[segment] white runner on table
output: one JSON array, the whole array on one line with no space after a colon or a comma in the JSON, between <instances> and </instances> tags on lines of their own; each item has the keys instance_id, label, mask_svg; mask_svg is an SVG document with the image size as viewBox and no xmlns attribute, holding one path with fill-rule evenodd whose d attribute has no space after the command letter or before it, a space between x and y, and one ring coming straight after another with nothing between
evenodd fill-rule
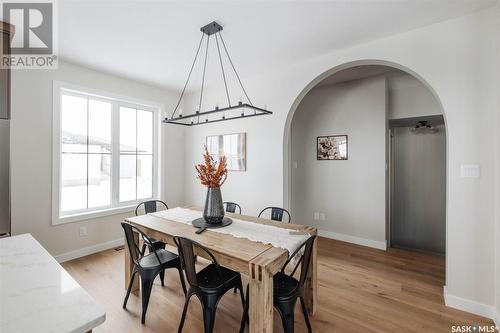
<instances>
[{"instance_id":1,"label":"white runner on table","mask_svg":"<svg viewBox=\"0 0 500 333\"><path fill-rule=\"evenodd\" d=\"M251 222L231 217L233 221L231 225L221 228L210 229L210 231L231 235L238 238L245 238L254 241L272 245L272 246L288 250L290 256L298 247L310 237L310 234L299 230L281 228L273 226ZM200 211L178 207L170 209L149 214L149 215L181 223L190 224L194 220L202 217L202 212ZM300 253L296 258L300 258Z\"/></svg>"}]
</instances>

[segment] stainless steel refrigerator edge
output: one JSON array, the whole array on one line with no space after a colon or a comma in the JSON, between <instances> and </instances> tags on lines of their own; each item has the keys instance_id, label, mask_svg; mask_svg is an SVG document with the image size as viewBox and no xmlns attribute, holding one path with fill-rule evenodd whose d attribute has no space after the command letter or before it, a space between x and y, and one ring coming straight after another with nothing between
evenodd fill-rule
<instances>
[{"instance_id":1,"label":"stainless steel refrigerator edge","mask_svg":"<svg viewBox=\"0 0 500 333\"><path fill-rule=\"evenodd\" d=\"M7 119L0 119L0 237L10 233L11 228L10 223L10 121Z\"/></svg>"},{"instance_id":2,"label":"stainless steel refrigerator edge","mask_svg":"<svg viewBox=\"0 0 500 333\"><path fill-rule=\"evenodd\" d=\"M0 69L0 237L10 234L11 230L10 186L10 71L7 69ZM10 39L8 34L6 33L6 29L11 29L11 26L5 24L0 21L0 55L9 54L9 43Z\"/></svg>"}]
</instances>

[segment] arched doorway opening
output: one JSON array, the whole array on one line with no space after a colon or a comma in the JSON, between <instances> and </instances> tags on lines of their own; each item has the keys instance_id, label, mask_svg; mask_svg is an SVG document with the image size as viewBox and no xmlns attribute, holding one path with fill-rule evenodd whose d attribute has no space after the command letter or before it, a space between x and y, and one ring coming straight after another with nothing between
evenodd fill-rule
<instances>
[{"instance_id":1,"label":"arched doorway opening","mask_svg":"<svg viewBox=\"0 0 500 333\"><path fill-rule=\"evenodd\" d=\"M320 75L305 87L296 99L287 117L284 136L284 202L298 219L312 220L325 236L379 248L390 246L407 247L419 250L445 254L446 228L447 159L445 115L442 105L437 95L424 79L410 69L394 63L377 60L365 60L347 63L336 67ZM344 161L336 161L334 156L318 156L320 140L326 140L334 145L335 140L345 140ZM419 169L413 166L417 160L422 164ZM429 202L431 192L435 194ZM344 110L336 113L331 110Z\"/></svg>"}]
</instances>

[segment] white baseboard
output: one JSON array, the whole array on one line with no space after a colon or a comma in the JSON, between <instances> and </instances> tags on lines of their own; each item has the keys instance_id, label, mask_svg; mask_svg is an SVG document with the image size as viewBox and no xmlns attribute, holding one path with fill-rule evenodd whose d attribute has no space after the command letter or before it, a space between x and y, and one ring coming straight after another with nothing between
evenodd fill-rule
<instances>
[{"instance_id":1,"label":"white baseboard","mask_svg":"<svg viewBox=\"0 0 500 333\"><path fill-rule=\"evenodd\" d=\"M496 324L497 330L499 330L500 332L500 313L498 312L497 311L496 318L494 320L495 326Z\"/></svg>"},{"instance_id":2,"label":"white baseboard","mask_svg":"<svg viewBox=\"0 0 500 333\"><path fill-rule=\"evenodd\" d=\"M365 246L382 250L386 250L387 246L386 242L376 241L348 235L322 230L318 230L318 235L324 237L355 244Z\"/></svg>"},{"instance_id":3,"label":"white baseboard","mask_svg":"<svg viewBox=\"0 0 500 333\"><path fill-rule=\"evenodd\" d=\"M454 308L471 313L488 318L494 320L497 326L499 325L498 318L496 315L496 308L493 306L481 303L450 294L449 294L445 285L443 289L444 300L446 306Z\"/></svg>"},{"instance_id":4,"label":"white baseboard","mask_svg":"<svg viewBox=\"0 0 500 333\"><path fill-rule=\"evenodd\" d=\"M102 243L72 251L54 256L55 259L60 263L86 256L92 254L120 246L124 245L124 238L118 239Z\"/></svg>"}]
</instances>

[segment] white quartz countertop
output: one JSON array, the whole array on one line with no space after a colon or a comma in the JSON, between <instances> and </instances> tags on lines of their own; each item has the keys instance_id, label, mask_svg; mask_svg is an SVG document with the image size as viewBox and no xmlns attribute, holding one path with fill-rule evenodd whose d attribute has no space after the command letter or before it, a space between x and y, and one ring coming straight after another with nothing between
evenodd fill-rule
<instances>
[{"instance_id":1,"label":"white quartz countertop","mask_svg":"<svg viewBox=\"0 0 500 333\"><path fill-rule=\"evenodd\" d=\"M29 233L0 239L0 333L83 333L91 330L105 321L105 312L92 298Z\"/></svg>"}]
</instances>

